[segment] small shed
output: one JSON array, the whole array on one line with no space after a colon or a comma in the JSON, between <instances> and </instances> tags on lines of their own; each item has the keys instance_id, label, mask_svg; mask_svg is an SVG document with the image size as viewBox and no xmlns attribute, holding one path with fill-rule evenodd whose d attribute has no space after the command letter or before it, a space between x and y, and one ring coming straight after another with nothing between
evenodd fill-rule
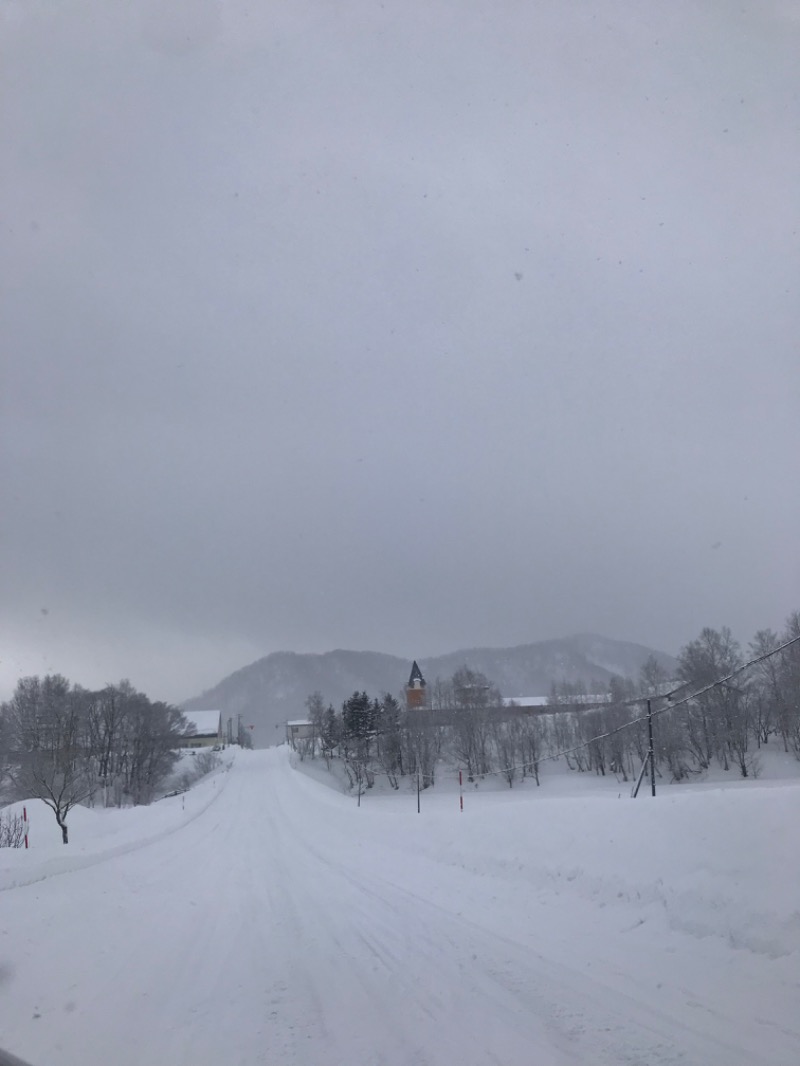
<instances>
[{"instance_id":1,"label":"small shed","mask_svg":"<svg viewBox=\"0 0 800 1066\"><path fill-rule=\"evenodd\" d=\"M222 744L222 712L218 710L183 711L189 727L184 744L185 747L194 748L210 747Z\"/></svg>"}]
</instances>

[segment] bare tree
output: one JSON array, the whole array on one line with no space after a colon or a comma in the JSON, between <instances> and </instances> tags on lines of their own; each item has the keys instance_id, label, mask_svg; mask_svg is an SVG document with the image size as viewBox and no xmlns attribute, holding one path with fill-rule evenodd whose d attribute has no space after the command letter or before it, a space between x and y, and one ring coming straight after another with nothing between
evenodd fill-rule
<instances>
[{"instance_id":1,"label":"bare tree","mask_svg":"<svg viewBox=\"0 0 800 1066\"><path fill-rule=\"evenodd\" d=\"M598 774L605 777L607 764L609 760L609 741L601 735L606 732L606 721L604 717L604 710L593 710L576 713L579 728L578 733L581 741L586 744L591 767Z\"/></svg>"},{"instance_id":2,"label":"bare tree","mask_svg":"<svg viewBox=\"0 0 800 1066\"><path fill-rule=\"evenodd\" d=\"M103 791L103 805L108 806L110 789L120 795L121 789L115 789L124 764L125 710L126 682L119 686L107 685L104 689L87 695L87 734L88 742L96 767L97 780Z\"/></svg>"},{"instance_id":3,"label":"bare tree","mask_svg":"<svg viewBox=\"0 0 800 1066\"><path fill-rule=\"evenodd\" d=\"M178 758L176 751L185 735L186 721L179 709L163 702L152 702L142 693L131 691L128 697L126 712L129 724L128 750L126 754L126 776L127 790L136 805L150 803L159 786L172 770Z\"/></svg>"},{"instance_id":4,"label":"bare tree","mask_svg":"<svg viewBox=\"0 0 800 1066\"><path fill-rule=\"evenodd\" d=\"M385 693L377 708L376 729L376 753L377 759L392 788L399 789L399 777L404 774L402 737L403 725L403 717L399 702L390 693Z\"/></svg>"},{"instance_id":5,"label":"bare tree","mask_svg":"<svg viewBox=\"0 0 800 1066\"><path fill-rule=\"evenodd\" d=\"M543 720L534 714L519 719L519 750L522 762L523 777L532 774L538 787L540 783L539 776L539 764L541 760L544 738Z\"/></svg>"},{"instance_id":6,"label":"bare tree","mask_svg":"<svg viewBox=\"0 0 800 1066\"><path fill-rule=\"evenodd\" d=\"M11 746L11 726L7 711L7 705L0 705L0 796L8 775Z\"/></svg>"},{"instance_id":7,"label":"bare tree","mask_svg":"<svg viewBox=\"0 0 800 1066\"><path fill-rule=\"evenodd\" d=\"M663 765L669 773L671 780L677 782L685 780L692 771L690 755L687 747L682 720L672 712L668 712L654 719L656 763L657 768Z\"/></svg>"},{"instance_id":8,"label":"bare tree","mask_svg":"<svg viewBox=\"0 0 800 1066\"><path fill-rule=\"evenodd\" d=\"M25 839L25 822L22 815L14 814L5 814L0 809L0 848L21 848Z\"/></svg>"},{"instance_id":9,"label":"bare tree","mask_svg":"<svg viewBox=\"0 0 800 1066\"><path fill-rule=\"evenodd\" d=\"M771 733L776 730L781 732L784 743L784 749L788 752L788 733L786 719L782 713L783 709L781 678L781 659L773 655L754 666L751 689L753 701L753 724L758 747L768 743ZM777 634L770 629L758 630L750 646L750 652L753 657L767 655L779 646L781 642Z\"/></svg>"},{"instance_id":10,"label":"bare tree","mask_svg":"<svg viewBox=\"0 0 800 1066\"><path fill-rule=\"evenodd\" d=\"M754 732L753 724L756 699L753 693L747 689L742 689L727 722L727 744L731 759L738 769L743 778L759 777L761 766L758 757L750 752L751 732Z\"/></svg>"},{"instance_id":11,"label":"bare tree","mask_svg":"<svg viewBox=\"0 0 800 1066\"><path fill-rule=\"evenodd\" d=\"M800 758L800 643L796 643L780 653L779 681L780 689L780 727L799 760ZM784 642L800 636L800 611L792 613L788 618L782 638Z\"/></svg>"},{"instance_id":12,"label":"bare tree","mask_svg":"<svg viewBox=\"0 0 800 1066\"><path fill-rule=\"evenodd\" d=\"M720 685L699 696L688 705L685 717L688 745L701 769L707 769L714 754L718 757L724 769L729 769L730 734L739 715L742 690L733 685ZM701 689L730 673L742 663L739 647L728 628L724 627L719 631L705 627L698 638L682 648L678 661L679 678L694 689Z\"/></svg>"},{"instance_id":13,"label":"bare tree","mask_svg":"<svg viewBox=\"0 0 800 1066\"><path fill-rule=\"evenodd\" d=\"M321 753L325 754L326 708L322 695L319 691L315 691L306 699L307 716L312 725L312 743L310 753L313 759L318 744ZM306 752L301 752L301 761L305 756Z\"/></svg>"},{"instance_id":14,"label":"bare tree","mask_svg":"<svg viewBox=\"0 0 800 1066\"><path fill-rule=\"evenodd\" d=\"M63 843L68 844L68 815L72 808L90 798L95 787L85 738L86 694L59 675L51 675L42 679L31 677L21 679L7 707L7 713L17 751L16 762L12 773L17 792L22 796L33 796L42 800L53 812L62 834Z\"/></svg>"},{"instance_id":15,"label":"bare tree","mask_svg":"<svg viewBox=\"0 0 800 1066\"><path fill-rule=\"evenodd\" d=\"M518 760L522 757L520 753L520 739L519 719L502 720L496 715L489 723L489 729L498 762L498 771L511 788L519 773Z\"/></svg>"},{"instance_id":16,"label":"bare tree","mask_svg":"<svg viewBox=\"0 0 800 1066\"><path fill-rule=\"evenodd\" d=\"M633 728L624 728L625 724L631 719L631 712L629 707L613 702L608 708L604 708L601 713L602 731L611 733L606 742L610 771L626 782L632 769Z\"/></svg>"},{"instance_id":17,"label":"bare tree","mask_svg":"<svg viewBox=\"0 0 800 1066\"><path fill-rule=\"evenodd\" d=\"M466 769L469 779L488 773L492 770L490 747L490 725L492 716L502 707L502 699L498 690L490 684L485 676L464 666L455 672L452 679L452 720L451 730L453 750L456 757Z\"/></svg>"},{"instance_id":18,"label":"bare tree","mask_svg":"<svg viewBox=\"0 0 800 1066\"><path fill-rule=\"evenodd\" d=\"M443 727L439 724L438 712L429 707L410 707L403 716L401 741L403 766L405 773L413 775L419 774L420 786L423 790L435 784L436 765L441 754L443 735Z\"/></svg>"}]
</instances>

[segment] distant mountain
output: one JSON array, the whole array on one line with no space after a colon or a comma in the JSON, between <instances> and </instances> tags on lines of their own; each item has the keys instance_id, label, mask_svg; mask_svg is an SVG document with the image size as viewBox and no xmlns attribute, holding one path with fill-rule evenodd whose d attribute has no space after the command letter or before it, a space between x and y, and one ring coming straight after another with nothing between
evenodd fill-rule
<instances>
[{"instance_id":1,"label":"distant mountain","mask_svg":"<svg viewBox=\"0 0 800 1066\"><path fill-rule=\"evenodd\" d=\"M400 696L412 666L409 660L382 653L338 650L323 654L273 653L231 674L213 688L183 703L186 709L221 709L224 721L242 714L244 726L254 725L253 739L257 747L266 747L283 741L285 721L305 717L307 696L316 691L337 708L352 692L364 690L375 697L387 691ZM635 679L648 656L653 655L670 674L677 665L673 657L638 644L613 640L593 635L580 635L508 648L472 648L418 661L427 680L447 679L463 664L486 675L506 697L547 695L553 683L563 681L593 683L604 688L613 674Z\"/></svg>"},{"instance_id":2,"label":"distant mountain","mask_svg":"<svg viewBox=\"0 0 800 1066\"><path fill-rule=\"evenodd\" d=\"M306 701L311 692L320 691L326 701L337 707L357 689L377 696L387 691L398 694L407 680L411 665L407 660L380 653L337 650L325 654L273 653L231 674L211 689L183 704L187 710L209 708L222 710L224 728L229 716L233 718L235 731L238 714L242 713L244 726L254 725L253 737L256 747L267 747L282 742L285 736L284 723L289 720L307 717Z\"/></svg>"},{"instance_id":3,"label":"distant mountain","mask_svg":"<svg viewBox=\"0 0 800 1066\"><path fill-rule=\"evenodd\" d=\"M604 689L613 675L637 679L641 667L650 655L654 656L669 674L676 668L675 658L638 644L613 640L594 635L578 635L504 649L478 648L459 651L419 663L426 677L449 677L464 664L485 674L500 690L504 696L549 694L552 684L559 681L597 683Z\"/></svg>"}]
</instances>

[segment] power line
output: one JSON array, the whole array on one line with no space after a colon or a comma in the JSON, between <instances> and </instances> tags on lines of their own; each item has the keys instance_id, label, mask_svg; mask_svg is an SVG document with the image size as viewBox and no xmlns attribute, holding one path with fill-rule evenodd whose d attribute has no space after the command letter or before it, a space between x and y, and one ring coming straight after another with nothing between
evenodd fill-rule
<instances>
[{"instance_id":1,"label":"power line","mask_svg":"<svg viewBox=\"0 0 800 1066\"><path fill-rule=\"evenodd\" d=\"M652 717L675 709L728 682L741 673L783 651L800 641L800 634L769 651L756 656L739 666L723 677L676 701L673 696L681 691L683 686L678 687L663 695L638 697L617 703L603 703L574 705L586 710L625 706L634 706L655 699L663 699L667 701L667 705L651 712ZM569 755L609 738L628 729L648 721L648 715L642 715L566 749L528 760L522 764L479 773L479 777L484 777L505 774L513 770L527 770L546 761L553 761L563 756ZM395 732L372 731L366 740ZM563 713L564 705L558 709Z\"/></svg>"},{"instance_id":2,"label":"power line","mask_svg":"<svg viewBox=\"0 0 800 1066\"><path fill-rule=\"evenodd\" d=\"M732 671L727 675L707 685L701 689L675 702L673 698L676 692L680 691L680 687L661 697L650 697L653 698L663 698L669 700L668 705L653 712L654 716L676 708L687 702L697 698L709 691L726 683L742 672L782 651L800 641L800 634L772 650L755 657ZM646 716L635 721L646 721Z\"/></svg>"},{"instance_id":3,"label":"power line","mask_svg":"<svg viewBox=\"0 0 800 1066\"><path fill-rule=\"evenodd\" d=\"M667 705L651 712L653 717L675 709L726 683L742 672L784 650L800 641L800 634L772 650L755 657L738 667L725 676L678 700L674 700L675 693L681 691L681 686L662 696L644 697L629 701L621 705L630 705L645 702L649 699L667 699ZM538 759L533 759L517 766L512 766L486 772L478 775L484 777L506 773L514 770L521 770L574 753L600 741L605 740L629 728L647 722L649 715L643 715L562 751L545 755ZM620 704L606 704L601 706L620 706Z\"/></svg>"}]
</instances>

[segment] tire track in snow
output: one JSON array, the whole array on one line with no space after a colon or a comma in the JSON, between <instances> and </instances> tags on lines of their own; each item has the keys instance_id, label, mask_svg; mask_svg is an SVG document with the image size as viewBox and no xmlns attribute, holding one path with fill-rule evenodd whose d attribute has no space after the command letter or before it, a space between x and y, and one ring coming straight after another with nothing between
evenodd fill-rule
<instances>
[{"instance_id":1,"label":"tire track in snow","mask_svg":"<svg viewBox=\"0 0 800 1066\"><path fill-rule=\"evenodd\" d=\"M678 1015L656 999L628 994L555 958L531 951L512 938L439 904L430 897L408 887L409 879L391 851L373 850L371 864L354 875L351 865L340 857L347 850L342 840L327 837L323 848L305 836L304 845L322 865L350 883L354 891L380 905L369 910L369 938L379 946L380 908L392 910L393 920L384 924L391 929L398 916L411 915L423 932L415 947L422 967L431 970L441 965L443 953L456 960L462 977L472 982L501 1010L509 996L527 1015L541 1018L560 1053L579 1062L673 1064L725 1062L726 1066L749 1066L754 1058L726 1036L736 1030L736 1017L718 1016L710 1030L687 1020L683 1008ZM452 869L429 864L426 870L434 881L441 875L453 883ZM478 884L475 878L461 873L462 886ZM392 878L378 872L383 864L395 872ZM284 821L292 821L292 807L285 805ZM360 824L352 823L354 834L359 832ZM490 986L501 989L499 999ZM546 921L547 908L540 909ZM289 794L290 782L282 791Z\"/></svg>"}]
</instances>

